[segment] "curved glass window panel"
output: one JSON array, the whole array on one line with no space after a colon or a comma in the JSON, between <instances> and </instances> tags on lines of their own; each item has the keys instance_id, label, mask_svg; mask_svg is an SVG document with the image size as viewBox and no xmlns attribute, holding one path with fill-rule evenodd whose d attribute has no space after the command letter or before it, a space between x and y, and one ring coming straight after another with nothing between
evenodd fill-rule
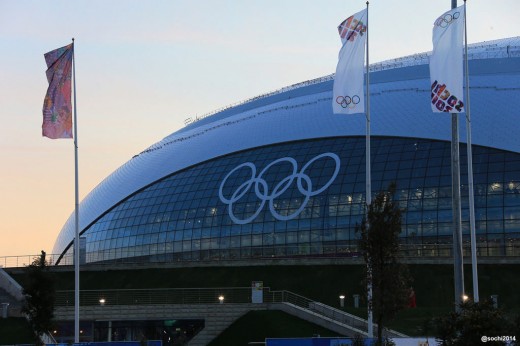
<instances>
[{"instance_id":1,"label":"curved glass window panel","mask_svg":"<svg viewBox=\"0 0 520 346\"><path fill-rule=\"evenodd\" d=\"M111 258L169 254L171 258L190 260L272 256L335 254L341 256L348 249L358 247L354 229L362 220L365 210L365 137L319 139L279 144L234 153L205 162L168 176L137 192L108 211L83 232L87 237L87 261L93 261ZM453 228L452 221L450 143L423 139L372 137L372 176L373 196L393 182L397 185L396 197L403 212L403 243L413 237L413 243L442 244L449 240ZM519 235L520 179L520 154L474 146L474 188L477 232L484 245L486 239L497 239L495 234L506 232L513 240ZM461 170L464 231L467 236L468 212L467 167ZM461 166L466 166L465 146L461 144Z\"/></svg>"}]
</instances>

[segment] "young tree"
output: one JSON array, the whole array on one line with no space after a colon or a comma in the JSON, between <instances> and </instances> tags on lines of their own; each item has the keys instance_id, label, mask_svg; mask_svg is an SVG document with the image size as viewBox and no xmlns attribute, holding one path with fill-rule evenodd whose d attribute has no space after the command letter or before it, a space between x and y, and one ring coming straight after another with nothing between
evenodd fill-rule
<instances>
[{"instance_id":1,"label":"young tree","mask_svg":"<svg viewBox=\"0 0 520 346\"><path fill-rule=\"evenodd\" d=\"M406 265L399 262L399 235L401 231L401 223L402 213L397 203L394 199L396 186L393 182L387 190L379 193L368 207L368 212L361 225L356 225L356 232L360 233L359 245L366 263L365 270L366 285L372 285L372 300L368 302L372 309L375 321L378 325L377 332L377 346L384 342L382 333L387 322L392 320L398 312L407 306L410 290L411 279Z\"/></svg>"},{"instance_id":2,"label":"young tree","mask_svg":"<svg viewBox=\"0 0 520 346\"><path fill-rule=\"evenodd\" d=\"M494 307L492 301L478 302L480 303L466 302L461 304L458 312L451 312L434 320L434 324L437 330L436 338L440 345L447 346L467 346L478 345L488 341L494 345L507 345L506 340L494 341L496 340L489 340L483 341L485 337L515 336L515 340L507 340L516 343L517 322L509 319L503 311Z\"/></svg>"},{"instance_id":3,"label":"young tree","mask_svg":"<svg viewBox=\"0 0 520 346\"><path fill-rule=\"evenodd\" d=\"M38 345L42 344L41 339L42 335L52 329L53 325L54 309L55 295L54 280L48 270L48 264L46 260L46 253L42 250L40 257L36 257L32 263L28 267L25 286L23 292L25 298L25 302L22 311L28 315L30 324L35 334L35 340Z\"/></svg>"}]
</instances>

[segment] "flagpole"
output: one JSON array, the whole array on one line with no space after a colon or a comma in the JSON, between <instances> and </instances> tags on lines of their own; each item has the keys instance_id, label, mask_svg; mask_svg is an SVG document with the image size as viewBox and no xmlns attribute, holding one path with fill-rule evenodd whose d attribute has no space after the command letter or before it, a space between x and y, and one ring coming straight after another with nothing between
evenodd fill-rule
<instances>
[{"instance_id":1,"label":"flagpole","mask_svg":"<svg viewBox=\"0 0 520 346\"><path fill-rule=\"evenodd\" d=\"M472 167L472 151L471 128L470 105L469 65L468 64L467 32L466 11L466 0L464 0L464 22L465 44L465 67L466 89L466 121L467 143L468 176L469 205L470 227L471 250L472 273L474 302L479 302L478 275L477 263L476 242L475 217L474 202L473 168Z\"/></svg>"},{"instance_id":2,"label":"flagpole","mask_svg":"<svg viewBox=\"0 0 520 346\"><path fill-rule=\"evenodd\" d=\"M371 163L370 140L370 100L369 77L369 29L368 16L369 0L366 3L367 8L366 33L367 37L366 52L366 160L366 193L367 215L367 226L370 227L368 223L368 210L371 203ZM368 337L373 337L373 326L372 303L372 287L371 278L370 279L367 289L368 307L367 315L368 331ZM371 277L371 272L367 273Z\"/></svg>"},{"instance_id":3,"label":"flagpole","mask_svg":"<svg viewBox=\"0 0 520 346\"><path fill-rule=\"evenodd\" d=\"M452 245L454 261L454 289L456 310L459 311L461 303L463 302L464 290L463 258L462 251L462 238L461 215L460 182L460 164L459 141L459 136L458 113L452 113L452 127L451 153L452 187L452 202L453 224L453 243ZM451 8L454 9L457 7L457 0L451 0Z\"/></svg>"},{"instance_id":4,"label":"flagpole","mask_svg":"<svg viewBox=\"0 0 520 346\"><path fill-rule=\"evenodd\" d=\"M79 287L80 283L79 278L79 261L80 257L79 254L80 250L79 243L79 211L78 166L78 149L77 126L76 92L75 62L74 47L74 38L72 38L73 46L73 66L74 108L74 142L75 164L75 229L74 252L75 276L75 307L74 342L79 344Z\"/></svg>"}]
</instances>

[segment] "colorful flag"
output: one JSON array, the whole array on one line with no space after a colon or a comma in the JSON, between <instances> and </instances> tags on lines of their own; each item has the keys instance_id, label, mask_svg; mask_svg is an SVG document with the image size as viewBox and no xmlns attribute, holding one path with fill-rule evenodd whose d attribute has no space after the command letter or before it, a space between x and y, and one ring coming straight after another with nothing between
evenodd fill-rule
<instances>
[{"instance_id":1,"label":"colorful flag","mask_svg":"<svg viewBox=\"0 0 520 346\"><path fill-rule=\"evenodd\" d=\"M48 69L46 73L49 85L44 101L43 110L43 116L42 135L51 139L66 138L72 138L72 115L71 92L71 73L73 50L73 43L49 52L44 55Z\"/></svg>"},{"instance_id":2,"label":"colorful flag","mask_svg":"<svg viewBox=\"0 0 520 346\"><path fill-rule=\"evenodd\" d=\"M433 50L430 59L431 99L431 103L432 111L436 113L446 112L447 113L457 113L464 112L463 85L463 51L464 17L464 4L443 14L434 22L433 31Z\"/></svg>"},{"instance_id":3,"label":"colorful flag","mask_svg":"<svg viewBox=\"0 0 520 346\"><path fill-rule=\"evenodd\" d=\"M364 92L363 88L364 82L364 62L367 25L366 25L368 10L365 9L349 17L338 26L338 30L342 43L342 47L339 53L339 59L334 80L332 106L334 114L351 114L362 113L365 111Z\"/></svg>"}]
</instances>

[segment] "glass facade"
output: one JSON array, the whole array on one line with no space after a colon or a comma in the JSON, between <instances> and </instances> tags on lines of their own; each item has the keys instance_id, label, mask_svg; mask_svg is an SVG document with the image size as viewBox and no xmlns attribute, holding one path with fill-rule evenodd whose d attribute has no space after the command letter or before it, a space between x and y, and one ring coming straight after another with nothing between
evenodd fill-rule
<instances>
[{"instance_id":1,"label":"glass facade","mask_svg":"<svg viewBox=\"0 0 520 346\"><path fill-rule=\"evenodd\" d=\"M350 137L300 141L261 147L224 156L193 166L164 178L135 193L108 211L85 230L83 236L87 238L87 262L106 261L130 258L154 261L197 260L309 256L357 256L356 224L363 218L365 195L365 137ZM452 223L450 142L408 138L372 137L372 190L374 194L386 188L394 180L397 184L397 197L404 211L402 230L403 251L410 256L446 256L451 254ZM519 255L520 223L520 154L485 147L473 146L476 228L479 255ZM469 223L466 154L465 145L461 145L462 214L465 250L469 251Z\"/></svg>"}]
</instances>

